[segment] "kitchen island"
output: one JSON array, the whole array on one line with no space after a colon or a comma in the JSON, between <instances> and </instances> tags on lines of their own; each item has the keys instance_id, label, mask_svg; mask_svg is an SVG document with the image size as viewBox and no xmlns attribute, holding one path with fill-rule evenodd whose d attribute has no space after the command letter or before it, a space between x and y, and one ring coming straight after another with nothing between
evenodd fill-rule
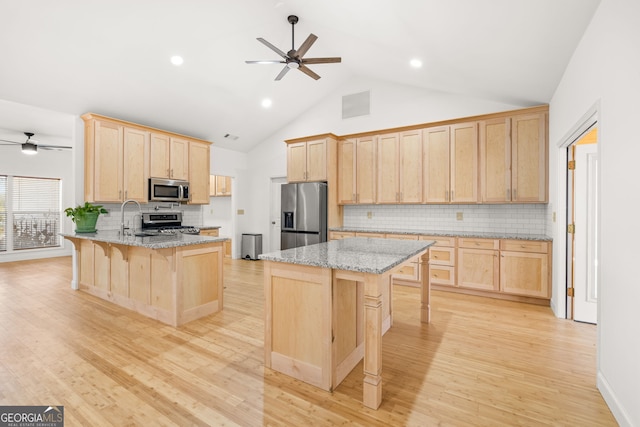
<instances>
[{"instance_id":1,"label":"kitchen island","mask_svg":"<svg viewBox=\"0 0 640 427\"><path fill-rule=\"evenodd\" d=\"M81 290L118 305L173 326L177 326L221 310L223 306L223 265L224 253L223 244L226 238L182 234L145 236L121 235L119 231L99 231L92 233L60 234L74 244L74 252L72 288Z\"/></svg>"},{"instance_id":2,"label":"kitchen island","mask_svg":"<svg viewBox=\"0 0 640 427\"><path fill-rule=\"evenodd\" d=\"M376 410L382 401L382 336L393 324L391 275L405 264L421 256L423 269L428 269L427 252L433 241L416 241L370 238L349 238L260 255L260 259L264 260L265 308L265 366L331 392L364 357L363 404ZM428 281L423 279L420 313L421 321L428 324L430 314ZM429 278L426 270L422 278Z\"/></svg>"}]
</instances>

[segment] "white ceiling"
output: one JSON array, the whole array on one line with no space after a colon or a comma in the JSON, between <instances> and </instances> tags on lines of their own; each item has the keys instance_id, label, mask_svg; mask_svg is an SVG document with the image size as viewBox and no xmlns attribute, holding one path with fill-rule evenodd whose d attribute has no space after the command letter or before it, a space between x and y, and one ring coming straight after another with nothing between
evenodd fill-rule
<instances>
[{"instance_id":1,"label":"white ceiling","mask_svg":"<svg viewBox=\"0 0 640 427\"><path fill-rule=\"evenodd\" d=\"M112 0L101 2L82 0L0 0L0 99L76 115L93 112L214 141L217 146L245 152L287 124L345 82L361 76L525 106L548 103L577 44L600 0L180 0ZM298 71L291 70L280 82L273 81L282 65L246 65L244 60L277 59L277 55L255 39L261 36L285 52L291 48L291 27L286 18L292 13L300 17L295 29L295 48L312 32L319 38L304 57L342 56L342 63L309 66L322 77L318 82ZM39 129L39 122L24 130L55 135L58 130ZM410 58L420 58L425 65L419 71L408 66ZM180 67L172 66L169 57L180 54L186 62ZM274 101L270 109L261 108L261 100L268 97ZM236 141L224 140L227 133L241 137ZM12 124L0 123L6 129Z\"/></svg>"}]
</instances>

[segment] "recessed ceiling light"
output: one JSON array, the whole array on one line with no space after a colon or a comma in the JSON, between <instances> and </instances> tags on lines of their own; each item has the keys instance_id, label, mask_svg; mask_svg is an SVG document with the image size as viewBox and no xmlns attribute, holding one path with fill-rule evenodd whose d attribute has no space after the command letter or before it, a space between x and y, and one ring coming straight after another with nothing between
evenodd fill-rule
<instances>
[{"instance_id":1,"label":"recessed ceiling light","mask_svg":"<svg viewBox=\"0 0 640 427\"><path fill-rule=\"evenodd\" d=\"M261 104L263 108L270 108L272 105L272 100L267 98L262 100Z\"/></svg>"},{"instance_id":2,"label":"recessed ceiling light","mask_svg":"<svg viewBox=\"0 0 640 427\"><path fill-rule=\"evenodd\" d=\"M184 61L182 57L177 55L171 57L171 63L174 65L178 66L182 65Z\"/></svg>"},{"instance_id":3,"label":"recessed ceiling light","mask_svg":"<svg viewBox=\"0 0 640 427\"><path fill-rule=\"evenodd\" d=\"M422 61L418 59L413 59L410 61L410 65L414 68L421 68L422 66Z\"/></svg>"}]
</instances>

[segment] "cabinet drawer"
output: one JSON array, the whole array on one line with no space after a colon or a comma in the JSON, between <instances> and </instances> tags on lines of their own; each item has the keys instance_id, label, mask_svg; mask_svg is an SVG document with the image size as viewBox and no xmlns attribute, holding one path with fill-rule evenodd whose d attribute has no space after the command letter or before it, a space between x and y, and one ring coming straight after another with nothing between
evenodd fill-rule
<instances>
[{"instance_id":1,"label":"cabinet drawer","mask_svg":"<svg viewBox=\"0 0 640 427\"><path fill-rule=\"evenodd\" d=\"M421 280L421 265L419 261L419 256L406 262L399 267L393 275L393 279L398 279L412 281L416 281L416 282Z\"/></svg>"},{"instance_id":2,"label":"cabinet drawer","mask_svg":"<svg viewBox=\"0 0 640 427\"><path fill-rule=\"evenodd\" d=\"M497 239L468 238L467 238L458 238L458 247L462 248L485 249L489 249L498 250L500 241Z\"/></svg>"},{"instance_id":3,"label":"cabinet drawer","mask_svg":"<svg viewBox=\"0 0 640 427\"><path fill-rule=\"evenodd\" d=\"M403 234L386 234L385 237L391 239L411 240L418 240L419 235Z\"/></svg>"},{"instance_id":4,"label":"cabinet drawer","mask_svg":"<svg viewBox=\"0 0 640 427\"><path fill-rule=\"evenodd\" d=\"M437 265L430 263L429 268L429 283L442 285L455 286L455 267L451 266Z\"/></svg>"},{"instance_id":5,"label":"cabinet drawer","mask_svg":"<svg viewBox=\"0 0 640 427\"><path fill-rule=\"evenodd\" d=\"M356 232L355 235L357 237L379 238L385 238L385 234L383 233L378 233L360 232Z\"/></svg>"},{"instance_id":6,"label":"cabinet drawer","mask_svg":"<svg viewBox=\"0 0 640 427\"><path fill-rule=\"evenodd\" d=\"M423 235L419 237L419 240L427 240L427 241L431 240L435 241L434 246L455 247L456 243L456 238L454 237L440 236L431 236Z\"/></svg>"},{"instance_id":7,"label":"cabinet drawer","mask_svg":"<svg viewBox=\"0 0 640 427\"><path fill-rule=\"evenodd\" d=\"M201 229L200 232L201 235L208 236L218 237L219 235L219 229Z\"/></svg>"},{"instance_id":8,"label":"cabinet drawer","mask_svg":"<svg viewBox=\"0 0 640 427\"><path fill-rule=\"evenodd\" d=\"M545 241L521 240L502 240L500 243L500 249L504 251L532 252L539 253L548 253L549 249L549 243L551 242Z\"/></svg>"},{"instance_id":9,"label":"cabinet drawer","mask_svg":"<svg viewBox=\"0 0 640 427\"><path fill-rule=\"evenodd\" d=\"M329 235L329 240L336 240L351 237L355 237L355 233L353 232L330 232Z\"/></svg>"},{"instance_id":10,"label":"cabinet drawer","mask_svg":"<svg viewBox=\"0 0 640 427\"><path fill-rule=\"evenodd\" d=\"M429 250L429 264L446 265L453 266L455 263L455 248L451 247L436 247L432 246Z\"/></svg>"}]
</instances>

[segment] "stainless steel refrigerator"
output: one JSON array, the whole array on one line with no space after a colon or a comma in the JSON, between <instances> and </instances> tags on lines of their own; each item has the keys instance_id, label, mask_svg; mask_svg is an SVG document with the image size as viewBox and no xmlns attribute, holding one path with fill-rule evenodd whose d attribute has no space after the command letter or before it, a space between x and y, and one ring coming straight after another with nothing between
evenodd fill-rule
<instances>
[{"instance_id":1,"label":"stainless steel refrigerator","mask_svg":"<svg viewBox=\"0 0 640 427\"><path fill-rule=\"evenodd\" d=\"M327 184L320 182L302 183L282 184L281 189L281 250L314 244L327 241Z\"/></svg>"}]
</instances>

